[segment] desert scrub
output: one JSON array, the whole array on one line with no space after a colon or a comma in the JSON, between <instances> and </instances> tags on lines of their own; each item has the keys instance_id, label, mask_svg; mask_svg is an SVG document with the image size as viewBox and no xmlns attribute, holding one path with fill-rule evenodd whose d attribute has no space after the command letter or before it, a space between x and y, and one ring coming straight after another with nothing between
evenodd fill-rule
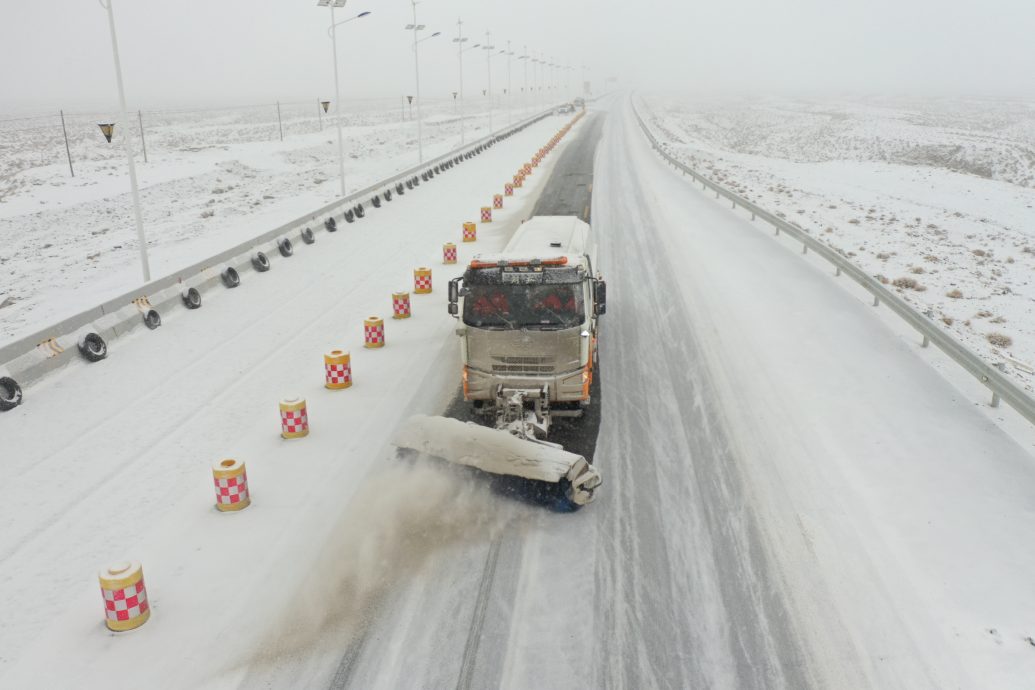
<instances>
[{"instance_id":1,"label":"desert scrub","mask_svg":"<svg viewBox=\"0 0 1035 690\"><path fill-rule=\"evenodd\" d=\"M927 271L921 266L915 266L910 268L910 272L914 274L923 274Z\"/></svg>"},{"instance_id":2,"label":"desert scrub","mask_svg":"<svg viewBox=\"0 0 1035 690\"><path fill-rule=\"evenodd\" d=\"M892 285L897 288L923 291L924 288L918 283L916 279L908 277L900 277L892 280Z\"/></svg>"},{"instance_id":3,"label":"desert scrub","mask_svg":"<svg viewBox=\"0 0 1035 690\"><path fill-rule=\"evenodd\" d=\"M954 318L947 316L942 316L941 320L944 324L948 326L952 326L954 322Z\"/></svg>"},{"instance_id":4,"label":"desert scrub","mask_svg":"<svg viewBox=\"0 0 1035 690\"><path fill-rule=\"evenodd\" d=\"M986 340L995 347L1003 348L1012 346L1012 339L1008 336L1004 334L996 332L987 334Z\"/></svg>"},{"instance_id":5,"label":"desert scrub","mask_svg":"<svg viewBox=\"0 0 1035 690\"><path fill-rule=\"evenodd\" d=\"M954 289L946 293L946 297L954 299L960 299L963 297L963 293L958 289Z\"/></svg>"}]
</instances>

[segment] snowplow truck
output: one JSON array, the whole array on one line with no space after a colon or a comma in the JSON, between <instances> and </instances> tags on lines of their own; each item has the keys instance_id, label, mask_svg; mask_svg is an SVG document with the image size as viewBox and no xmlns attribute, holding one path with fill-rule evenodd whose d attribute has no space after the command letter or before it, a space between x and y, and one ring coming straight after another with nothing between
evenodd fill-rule
<instances>
[{"instance_id":1,"label":"snowplow truck","mask_svg":"<svg viewBox=\"0 0 1035 690\"><path fill-rule=\"evenodd\" d=\"M592 501L602 480L598 471L583 457L548 440L551 426L558 417L580 417L592 402L590 392L595 368L598 320L606 311L606 283L594 272L595 248L590 226L574 216L538 216L523 223L500 254L475 256L461 277L449 281L449 314L460 321L459 328L463 396L491 426L440 417L413 417L396 436L396 444L496 474L510 475L553 484L572 510Z\"/></svg>"}]
</instances>

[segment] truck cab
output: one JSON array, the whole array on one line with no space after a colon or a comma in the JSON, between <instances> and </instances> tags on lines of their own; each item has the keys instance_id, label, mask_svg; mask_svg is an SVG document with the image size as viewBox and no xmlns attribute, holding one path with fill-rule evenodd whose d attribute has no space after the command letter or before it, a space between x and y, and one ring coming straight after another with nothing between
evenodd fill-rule
<instances>
[{"instance_id":1,"label":"truck cab","mask_svg":"<svg viewBox=\"0 0 1035 690\"><path fill-rule=\"evenodd\" d=\"M507 398L534 401L537 417L545 417L543 432L549 427L549 416L578 416L589 403L596 357L598 319L606 310L606 284L594 273L595 249L589 225L574 216L534 217L522 224L502 253L475 256L462 276L449 283L449 312L461 321L457 332L460 337L464 397L486 413L499 408Z\"/></svg>"}]
</instances>

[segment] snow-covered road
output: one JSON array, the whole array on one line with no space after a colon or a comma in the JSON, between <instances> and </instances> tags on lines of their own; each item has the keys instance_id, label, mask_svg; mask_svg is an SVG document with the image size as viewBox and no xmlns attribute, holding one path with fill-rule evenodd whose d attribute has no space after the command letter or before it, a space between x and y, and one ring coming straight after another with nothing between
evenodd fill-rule
<instances>
[{"instance_id":1,"label":"snow-covered road","mask_svg":"<svg viewBox=\"0 0 1035 690\"><path fill-rule=\"evenodd\" d=\"M1024 688L1035 675L1035 554L1029 533L1035 507L1035 460L926 362L865 303L741 216L694 189L653 156L623 98L602 103L548 160L564 178L586 174L573 139L600 135L592 181L592 217L610 290L601 339L602 421L594 458L606 478L597 503L573 515L554 514L495 495L484 483L433 466L393 463L384 441L405 413L444 411L457 385L456 345L444 306L444 273L436 264L436 294L415 300L415 319L391 326L384 353L356 348L359 321L437 247L559 123L541 123L336 237L319 235L319 257L276 262L273 271L154 332L134 336L103 366L78 368L32 389L32 403L0 418L6 446L25 450L0 466L0 686L74 678L86 686L585 688ZM92 569L126 556L143 560L155 616L138 632L116 637L104 633ZM225 454L248 460L256 503L238 516L212 512L207 464ZM296 390L310 399L314 434L299 443L276 438L276 400ZM320 354L333 344L352 347L357 386L344 394L320 387ZM513 223L530 212L547 171L543 171L481 243L479 250L501 245Z\"/></svg>"}]
</instances>

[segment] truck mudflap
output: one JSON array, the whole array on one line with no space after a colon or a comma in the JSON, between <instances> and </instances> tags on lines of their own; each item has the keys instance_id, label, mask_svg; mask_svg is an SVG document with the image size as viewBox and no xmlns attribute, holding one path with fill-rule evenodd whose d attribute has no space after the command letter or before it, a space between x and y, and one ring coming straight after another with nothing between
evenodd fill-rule
<instances>
[{"instance_id":1,"label":"truck mudflap","mask_svg":"<svg viewBox=\"0 0 1035 690\"><path fill-rule=\"evenodd\" d=\"M602 481L599 471L582 456L565 450L555 444L520 436L507 430L493 429L474 423L436 416L416 415L407 420L397 431L392 440L394 446L410 449L457 464L472 467L491 474L512 476L558 485L573 509L592 502Z\"/></svg>"}]
</instances>

